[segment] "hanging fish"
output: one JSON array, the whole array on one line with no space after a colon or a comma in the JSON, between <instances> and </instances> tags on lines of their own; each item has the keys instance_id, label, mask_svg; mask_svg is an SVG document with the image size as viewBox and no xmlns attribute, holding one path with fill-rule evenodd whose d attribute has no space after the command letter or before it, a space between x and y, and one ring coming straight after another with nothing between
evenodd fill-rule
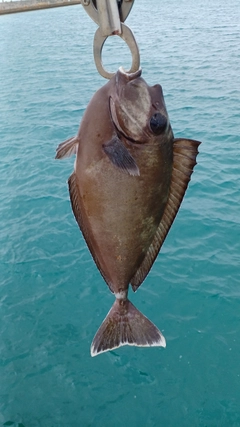
<instances>
[{"instance_id":1,"label":"hanging fish","mask_svg":"<svg viewBox=\"0 0 240 427\"><path fill-rule=\"evenodd\" d=\"M150 88L141 76L141 70L132 74L126 74L121 67L113 78L95 93L84 114L78 134L58 146L56 155L58 159L76 154L75 169L68 182L73 212L95 262L102 275L116 299L110 311L95 335L91 347L91 356L125 345L146 346L166 346L165 338L155 325L146 318L128 299L129 284L135 292L146 277L154 262L178 211L195 165L200 142L188 139L174 139L160 84Z\"/></svg>"}]
</instances>

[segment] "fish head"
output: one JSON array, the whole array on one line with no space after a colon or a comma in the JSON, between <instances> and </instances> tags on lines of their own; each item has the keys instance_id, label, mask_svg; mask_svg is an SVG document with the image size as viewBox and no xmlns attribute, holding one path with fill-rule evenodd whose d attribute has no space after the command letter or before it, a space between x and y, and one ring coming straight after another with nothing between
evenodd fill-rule
<instances>
[{"instance_id":1,"label":"fish head","mask_svg":"<svg viewBox=\"0 0 240 427\"><path fill-rule=\"evenodd\" d=\"M166 136L173 137L168 115L163 95L162 87L158 84L150 87L141 76L141 70L138 70L136 73L130 74L125 73L121 67L114 77L114 88L109 99L110 112L112 120L119 133L132 142L144 144L145 143L158 143L162 139L166 140Z\"/></svg>"}]
</instances>

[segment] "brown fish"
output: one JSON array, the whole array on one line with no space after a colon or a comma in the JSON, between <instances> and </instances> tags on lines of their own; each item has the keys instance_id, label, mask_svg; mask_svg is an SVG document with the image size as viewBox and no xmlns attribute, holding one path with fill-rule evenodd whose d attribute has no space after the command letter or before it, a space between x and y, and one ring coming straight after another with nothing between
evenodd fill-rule
<instances>
[{"instance_id":1,"label":"brown fish","mask_svg":"<svg viewBox=\"0 0 240 427\"><path fill-rule=\"evenodd\" d=\"M102 275L116 299L110 311L95 335L91 348L91 356L125 345L146 346L166 346L165 339L157 327L132 305L127 296L130 283L135 292L147 275L164 241L177 213L189 182L195 164L200 142L188 139L174 139L160 85L149 87L141 75L141 70L133 74L127 74L120 68L115 76L95 93L86 110L77 136L69 139L58 146L56 158L62 158L77 153L74 171L68 181L73 212L95 262Z\"/></svg>"}]
</instances>

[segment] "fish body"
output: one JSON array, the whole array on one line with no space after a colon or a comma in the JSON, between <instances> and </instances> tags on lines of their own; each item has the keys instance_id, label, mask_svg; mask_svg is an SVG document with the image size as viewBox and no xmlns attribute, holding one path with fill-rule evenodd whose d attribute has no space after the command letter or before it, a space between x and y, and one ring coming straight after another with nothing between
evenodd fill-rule
<instances>
[{"instance_id":1,"label":"fish body","mask_svg":"<svg viewBox=\"0 0 240 427\"><path fill-rule=\"evenodd\" d=\"M116 296L116 301L95 336L91 348L92 356L125 344L141 346L166 346L165 340L158 328L133 306L127 296L130 283L134 291L139 287L151 268L178 210L187 187L196 159L199 142L185 139L174 139L160 84L150 88L141 76L141 70L133 74L125 74L121 68L110 81L95 93L85 112L77 136L61 144L57 150L57 158L65 157L73 153L77 153L74 171L69 180L69 189L73 212L96 264L111 291Z\"/></svg>"}]
</instances>

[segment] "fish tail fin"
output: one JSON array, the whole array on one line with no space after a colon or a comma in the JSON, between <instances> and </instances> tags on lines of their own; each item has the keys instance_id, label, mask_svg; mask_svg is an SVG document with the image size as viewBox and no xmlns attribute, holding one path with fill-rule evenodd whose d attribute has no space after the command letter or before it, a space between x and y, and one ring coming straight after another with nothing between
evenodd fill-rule
<instances>
[{"instance_id":1,"label":"fish tail fin","mask_svg":"<svg viewBox=\"0 0 240 427\"><path fill-rule=\"evenodd\" d=\"M134 306L128 299L116 299L110 311L98 330L93 340L91 347L91 356L95 356L99 354L119 347L125 345L144 347L159 346L166 347L166 342L164 337L155 325L151 322L137 309Z\"/></svg>"},{"instance_id":2,"label":"fish tail fin","mask_svg":"<svg viewBox=\"0 0 240 427\"><path fill-rule=\"evenodd\" d=\"M79 140L77 136L70 138L59 144L59 145L56 150L56 154L55 159L60 159L72 156L72 155L77 154L77 151Z\"/></svg>"}]
</instances>

